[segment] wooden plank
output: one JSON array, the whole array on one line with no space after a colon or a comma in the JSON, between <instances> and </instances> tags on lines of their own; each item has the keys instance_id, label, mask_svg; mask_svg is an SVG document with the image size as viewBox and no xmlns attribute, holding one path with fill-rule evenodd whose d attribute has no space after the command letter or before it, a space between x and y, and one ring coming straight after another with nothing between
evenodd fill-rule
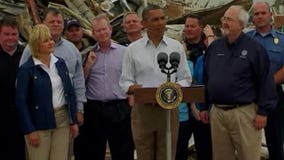
<instances>
[{"instance_id":1,"label":"wooden plank","mask_svg":"<svg viewBox=\"0 0 284 160\"><path fill-rule=\"evenodd\" d=\"M35 24L40 24L41 22L40 17L39 19L38 9L36 4L34 0L26 0L26 2L30 15L32 18Z\"/></svg>"}]
</instances>

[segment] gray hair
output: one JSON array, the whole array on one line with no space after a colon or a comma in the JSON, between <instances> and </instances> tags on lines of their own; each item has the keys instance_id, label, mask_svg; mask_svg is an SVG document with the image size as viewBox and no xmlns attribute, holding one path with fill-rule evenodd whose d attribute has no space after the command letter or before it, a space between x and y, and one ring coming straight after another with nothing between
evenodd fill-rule
<instances>
[{"instance_id":1,"label":"gray hair","mask_svg":"<svg viewBox=\"0 0 284 160\"><path fill-rule=\"evenodd\" d=\"M252 8L252 14L254 14L255 5L258 4L265 4L267 8L268 11L271 12L272 12L270 6L270 4L268 2L264 1L256 1L258 2L254 2L251 8Z\"/></svg>"},{"instance_id":2,"label":"gray hair","mask_svg":"<svg viewBox=\"0 0 284 160\"><path fill-rule=\"evenodd\" d=\"M249 19L249 15L247 11L241 6L239 5L234 5L229 8L236 9L238 12L238 16L237 16L239 20L243 23L243 28L245 28L248 23Z\"/></svg>"},{"instance_id":3,"label":"gray hair","mask_svg":"<svg viewBox=\"0 0 284 160\"><path fill-rule=\"evenodd\" d=\"M137 16L139 19L140 21L141 19L137 13L133 11L129 11L131 12L127 12L124 14L122 24L124 24L128 15L133 15L131 14L137 15Z\"/></svg>"}]
</instances>

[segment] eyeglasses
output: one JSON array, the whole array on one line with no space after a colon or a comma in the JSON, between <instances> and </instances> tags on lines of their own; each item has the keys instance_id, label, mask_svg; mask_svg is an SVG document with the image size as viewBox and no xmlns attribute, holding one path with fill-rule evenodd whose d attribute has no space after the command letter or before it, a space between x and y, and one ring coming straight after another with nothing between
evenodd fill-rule
<instances>
[{"instance_id":1,"label":"eyeglasses","mask_svg":"<svg viewBox=\"0 0 284 160\"><path fill-rule=\"evenodd\" d=\"M236 21L236 19L231 17L227 17L223 16L220 20L222 23L225 22L231 22Z\"/></svg>"}]
</instances>

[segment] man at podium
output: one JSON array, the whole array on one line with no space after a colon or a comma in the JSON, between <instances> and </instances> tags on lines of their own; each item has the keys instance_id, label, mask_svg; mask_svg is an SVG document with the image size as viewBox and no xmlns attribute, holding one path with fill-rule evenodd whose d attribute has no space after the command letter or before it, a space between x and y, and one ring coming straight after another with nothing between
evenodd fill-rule
<instances>
[{"instance_id":1,"label":"man at podium","mask_svg":"<svg viewBox=\"0 0 284 160\"><path fill-rule=\"evenodd\" d=\"M180 54L180 63L176 73L172 75L171 82L175 82L182 86L190 86L192 78L191 78L189 70L187 66L186 59L183 47L179 42L163 35L166 28L166 17L163 11L160 7L153 5L149 5L144 10L142 14L142 23L146 31L146 35L142 38L130 44L126 50L124 56L122 71L122 75L120 81L120 85L124 92L128 94L133 94L134 90L139 88L154 87L158 87L167 81L167 76L160 71L157 61L157 55L160 53L165 53L169 55L174 52ZM157 104L139 104L135 103L131 113L132 122L131 122L134 141L137 152L138 159L149 160L166 160L166 130L167 126L166 117L167 110L162 108ZM176 108L171 110L172 153L171 159L174 159L175 155L178 126L178 109Z\"/></svg>"}]
</instances>

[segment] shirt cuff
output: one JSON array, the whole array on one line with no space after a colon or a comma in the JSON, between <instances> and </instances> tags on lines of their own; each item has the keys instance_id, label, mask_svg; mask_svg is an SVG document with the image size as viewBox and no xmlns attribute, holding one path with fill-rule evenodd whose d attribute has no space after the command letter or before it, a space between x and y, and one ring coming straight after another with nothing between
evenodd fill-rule
<instances>
[{"instance_id":1,"label":"shirt cuff","mask_svg":"<svg viewBox=\"0 0 284 160\"><path fill-rule=\"evenodd\" d=\"M181 80L176 83L183 87L189 87L190 85L188 81L189 80L184 80L186 79L182 80Z\"/></svg>"},{"instance_id":2,"label":"shirt cuff","mask_svg":"<svg viewBox=\"0 0 284 160\"><path fill-rule=\"evenodd\" d=\"M83 107L83 103L81 102L77 102L77 112L82 112L84 108Z\"/></svg>"}]
</instances>

